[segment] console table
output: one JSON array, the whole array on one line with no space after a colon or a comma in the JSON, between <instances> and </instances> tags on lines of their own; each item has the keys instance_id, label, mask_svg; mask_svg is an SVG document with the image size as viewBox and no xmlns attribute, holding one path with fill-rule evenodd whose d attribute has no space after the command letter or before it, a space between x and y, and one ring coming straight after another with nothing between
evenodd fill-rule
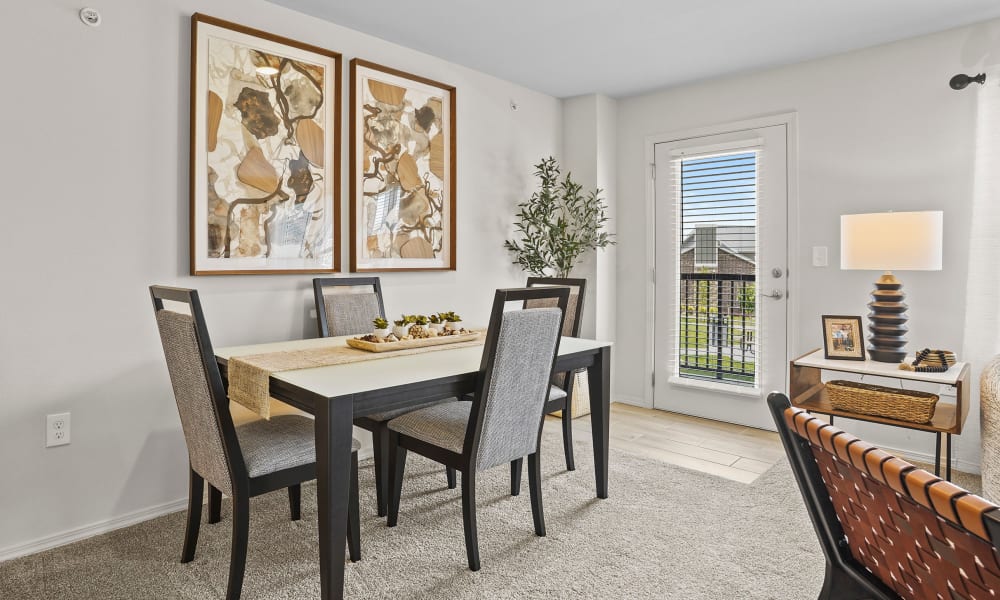
<instances>
[{"instance_id":1,"label":"console table","mask_svg":"<svg viewBox=\"0 0 1000 600\"><path fill-rule=\"evenodd\" d=\"M835 416L915 430L936 433L935 464L935 475L940 476L942 434L946 437L946 480L951 480L952 446L950 437L961 433L968 414L970 367L968 363L959 362L943 373L930 373L899 370L898 364L873 361L850 361L825 359L822 350L814 350L790 362L789 377L790 402L794 406L811 412L829 415L831 424ZM885 417L847 412L832 408L822 378L822 371L840 372L951 386L955 389L954 403L943 398L938 401L932 419L929 423L916 423ZM907 357L907 362L912 361L912 357Z\"/></svg>"}]
</instances>

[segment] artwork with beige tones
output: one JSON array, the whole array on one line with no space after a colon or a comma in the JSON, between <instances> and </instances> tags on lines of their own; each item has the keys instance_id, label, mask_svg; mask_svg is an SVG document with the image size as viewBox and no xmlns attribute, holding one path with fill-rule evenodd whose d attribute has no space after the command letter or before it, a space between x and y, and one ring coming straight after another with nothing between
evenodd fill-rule
<instances>
[{"instance_id":1,"label":"artwork with beige tones","mask_svg":"<svg viewBox=\"0 0 1000 600\"><path fill-rule=\"evenodd\" d=\"M351 61L351 267L353 271L446 270L455 269L455 127L455 87L356 59Z\"/></svg>"},{"instance_id":2,"label":"artwork with beige tones","mask_svg":"<svg viewBox=\"0 0 1000 600\"><path fill-rule=\"evenodd\" d=\"M301 272L331 272L338 269L339 125L339 54L197 14L192 17L192 63L191 268L193 274Z\"/></svg>"}]
</instances>

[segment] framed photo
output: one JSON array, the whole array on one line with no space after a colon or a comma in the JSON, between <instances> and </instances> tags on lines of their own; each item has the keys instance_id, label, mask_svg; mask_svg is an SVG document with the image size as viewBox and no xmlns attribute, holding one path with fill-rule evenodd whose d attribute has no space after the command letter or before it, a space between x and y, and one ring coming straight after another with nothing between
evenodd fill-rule
<instances>
[{"instance_id":1,"label":"framed photo","mask_svg":"<svg viewBox=\"0 0 1000 600\"><path fill-rule=\"evenodd\" d=\"M862 329L862 321L860 316L823 315L824 349L825 359L857 360L861 361L865 360L865 342Z\"/></svg>"},{"instance_id":2,"label":"framed photo","mask_svg":"<svg viewBox=\"0 0 1000 600\"><path fill-rule=\"evenodd\" d=\"M192 274L329 273L339 271L340 105L341 54L200 14L192 15L190 195L190 257Z\"/></svg>"},{"instance_id":3,"label":"framed photo","mask_svg":"<svg viewBox=\"0 0 1000 600\"><path fill-rule=\"evenodd\" d=\"M456 184L455 87L355 58L350 64L350 165L350 259L352 271L393 271L454 270L456 262L455 188Z\"/></svg>"}]
</instances>

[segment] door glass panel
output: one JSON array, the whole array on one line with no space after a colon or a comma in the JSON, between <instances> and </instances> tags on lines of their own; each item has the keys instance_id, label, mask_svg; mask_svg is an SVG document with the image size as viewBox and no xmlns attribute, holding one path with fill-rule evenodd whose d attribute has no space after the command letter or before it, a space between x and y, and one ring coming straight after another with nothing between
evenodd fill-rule
<instances>
[{"instance_id":1,"label":"door glass panel","mask_svg":"<svg viewBox=\"0 0 1000 600\"><path fill-rule=\"evenodd\" d=\"M680 185L679 246L676 250L679 257L677 312L677 374L683 378L708 380L746 386L755 386L757 382L757 223L758 151L741 151L676 159L674 167Z\"/></svg>"}]
</instances>

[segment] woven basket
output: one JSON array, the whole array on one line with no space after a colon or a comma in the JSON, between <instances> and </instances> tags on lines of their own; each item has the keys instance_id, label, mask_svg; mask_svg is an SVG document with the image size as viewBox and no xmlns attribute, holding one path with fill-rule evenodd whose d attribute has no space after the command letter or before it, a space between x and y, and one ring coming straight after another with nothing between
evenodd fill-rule
<instances>
[{"instance_id":1,"label":"woven basket","mask_svg":"<svg viewBox=\"0 0 1000 600\"><path fill-rule=\"evenodd\" d=\"M916 423L928 423L932 418L939 396L931 393L839 380L826 382L827 395L833 408L849 412L886 417Z\"/></svg>"}]
</instances>

